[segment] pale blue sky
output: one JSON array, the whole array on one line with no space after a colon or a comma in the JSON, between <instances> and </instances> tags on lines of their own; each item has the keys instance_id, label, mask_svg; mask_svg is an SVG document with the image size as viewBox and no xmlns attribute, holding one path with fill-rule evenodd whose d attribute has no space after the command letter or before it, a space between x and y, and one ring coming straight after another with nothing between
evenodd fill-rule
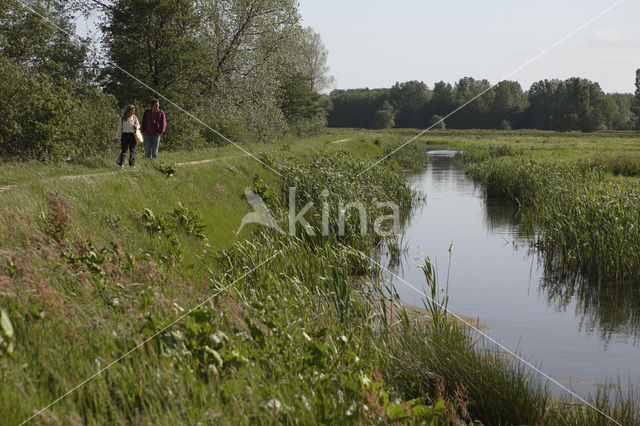
<instances>
[{"instance_id":1,"label":"pale blue sky","mask_svg":"<svg viewBox=\"0 0 640 426\"><path fill-rule=\"evenodd\" d=\"M487 79L494 83L611 5L617 0L459 0L437 1L401 0L300 0L300 10L304 25L313 27L320 34L329 52L329 66L337 81L336 88L389 87L397 81L420 80L432 87L435 81L443 80L452 83L464 76ZM583 77L599 82L605 92L634 92L635 69L640 68L640 0L627 0L510 78L519 81L525 90L535 81L547 78Z\"/></svg>"}]
</instances>

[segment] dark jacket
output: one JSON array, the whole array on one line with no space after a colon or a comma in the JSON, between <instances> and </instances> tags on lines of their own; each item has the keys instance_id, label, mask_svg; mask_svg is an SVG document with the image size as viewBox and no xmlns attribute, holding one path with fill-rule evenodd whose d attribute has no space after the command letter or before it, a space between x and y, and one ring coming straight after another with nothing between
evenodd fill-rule
<instances>
[{"instance_id":1,"label":"dark jacket","mask_svg":"<svg viewBox=\"0 0 640 426\"><path fill-rule=\"evenodd\" d=\"M142 121L141 130L143 133L155 135L164 133L167 125L165 113L159 108L155 113L151 109L147 109L144 113Z\"/></svg>"}]
</instances>

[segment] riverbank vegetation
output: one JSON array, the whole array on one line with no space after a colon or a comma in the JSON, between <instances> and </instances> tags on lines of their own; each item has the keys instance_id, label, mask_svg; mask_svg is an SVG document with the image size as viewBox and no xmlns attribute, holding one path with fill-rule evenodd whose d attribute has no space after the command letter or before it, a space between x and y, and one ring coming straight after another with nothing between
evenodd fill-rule
<instances>
[{"instance_id":1,"label":"riverbank vegetation","mask_svg":"<svg viewBox=\"0 0 640 426\"><path fill-rule=\"evenodd\" d=\"M406 172L424 169L429 148L459 149L470 173L494 196L512 199L536 248L543 252L552 293L562 300L576 295L587 310L609 327L639 328L638 297L633 280L640 271L639 150L632 129L637 128L640 85L637 94L604 94L596 83L577 78L537 82L525 93L516 82L491 83L467 77L452 85L440 82L431 90L421 82L398 83L389 89L326 92L332 84L320 35L302 26L297 3L286 0L189 1L57 0L8 1L0 2L0 177L0 408L4 422L19 423L30 418L44 424L416 423L421 424L609 424L602 413L551 395L543 382L448 318L436 303L427 304L427 316L408 315L402 308L390 314L381 299L397 298L380 276L379 253L403 251L398 236L375 234L377 214L390 214L386 201L399 206L401 224L420 199L406 181ZM171 123L162 140L162 163L113 170L118 146L111 141L122 106L135 102L139 116L152 97L159 97ZM244 214L251 212L246 193L258 194L285 232L290 208L299 211L310 201L316 207L306 217L315 236L298 227L290 236L251 223L239 231ZM597 408L624 424L639 423L636 401L619 388L616 396L604 391L592 399ZM75 38L75 17L90 10L100 23L100 41ZM341 202L360 202L368 214L346 213L343 234L338 206ZM432 298L439 300L432 266L427 259L422 265ZM437 127L403 148L416 130L383 130L392 127L427 127ZM443 123L441 118L486 89L485 95ZM525 127L593 132L508 131ZM377 131L325 128L329 125L384 129ZM259 161L229 143L241 142ZM453 128L486 127L506 130L447 130ZM289 205L290 187L296 187L296 204ZM615 298L616 310L600 300Z\"/></svg>"},{"instance_id":2,"label":"riverbank vegetation","mask_svg":"<svg viewBox=\"0 0 640 426\"><path fill-rule=\"evenodd\" d=\"M379 298L393 296L375 272L375 246L393 243L350 232L344 237L312 238L299 227L293 238L251 224L235 236L243 215L251 210L244 199L244 187L262 195L276 218L287 216L287 187L293 182L303 196L297 209L310 200L320 207L324 188L331 190L330 204L355 197L372 210L378 200L393 200L406 212L416 200L401 170L424 167L426 149L464 143L468 135L442 135L407 146L402 156L374 168L371 175L356 176L374 160L398 147L407 136L401 132L347 133L276 144L260 158L283 173L281 178L249 158L215 153L218 160L175 167L172 177L149 166L113 174L96 162L93 177L28 180L5 171L4 179L16 185L0 192L2 240L0 282L3 317L1 390L5 418L18 424L102 368L110 367L37 417L42 421L55 422L263 423L460 422L482 421L486 424L561 424L561 418L605 424L607 419L579 405L558 403L537 379L508 358L470 337L466 329L447 320L433 321L380 310ZM625 424L637 420L634 405L600 399L600 408ZM59 173L58 166L33 165L44 178L50 170ZM346 228L359 231L359 218L348 215ZM321 215L306 216L317 231L322 227ZM495 152L519 155L524 146L511 149L497 148ZM433 288L435 281L427 262L424 277ZM120 357L150 337L149 341L120 361ZM201 159L213 153L205 150L194 157ZM175 152L170 161L188 154ZM329 226L335 230L334 213Z\"/></svg>"},{"instance_id":3,"label":"riverbank vegetation","mask_svg":"<svg viewBox=\"0 0 640 426\"><path fill-rule=\"evenodd\" d=\"M634 171L638 164L638 146L634 134L602 134L595 137L556 134L546 138L499 137L479 143L471 143L458 145L465 153L459 157L467 163L468 173L480 182L489 196L513 200L523 224L523 237L538 250L545 265L546 279L542 285L551 303L561 308L573 300L577 301L577 308L589 323L597 327L606 340L617 330L624 330L625 334L639 336L640 317L636 278L640 269L638 250L640 239L637 228L640 213L638 199L640 192L638 178Z\"/></svg>"}]
</instances>

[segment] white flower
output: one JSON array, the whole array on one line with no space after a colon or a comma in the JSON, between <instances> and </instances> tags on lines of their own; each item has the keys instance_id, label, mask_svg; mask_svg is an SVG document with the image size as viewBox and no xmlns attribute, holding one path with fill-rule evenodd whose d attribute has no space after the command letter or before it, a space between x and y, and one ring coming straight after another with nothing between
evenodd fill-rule
<instances>
[{"instance_id":1,"label":"white flower","mask_svg":"<svg viewBox=\"0 0 640 426\"><path fill-rule=\"evenodd\" d=\"M269 410L273 412L279 412L282 406L281 402L278 399L274 398L267 402L266 407Z\"/></svg>"}]
</instances>

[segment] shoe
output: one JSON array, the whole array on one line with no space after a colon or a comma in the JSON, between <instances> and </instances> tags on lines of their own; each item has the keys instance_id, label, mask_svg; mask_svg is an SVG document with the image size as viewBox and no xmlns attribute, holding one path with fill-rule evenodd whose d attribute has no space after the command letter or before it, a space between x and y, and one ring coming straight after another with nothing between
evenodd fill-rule
<instances>
[{"instance_id":1,"label":"shoe","mask_svg":"<svg viewBox=\"0 0 640 426\"><path fill-rule=\"evenodd\" d=\"M116 164L122 168L123 166L123 164L119 161L117 159Z\"/></svg>"}]
</instances>

